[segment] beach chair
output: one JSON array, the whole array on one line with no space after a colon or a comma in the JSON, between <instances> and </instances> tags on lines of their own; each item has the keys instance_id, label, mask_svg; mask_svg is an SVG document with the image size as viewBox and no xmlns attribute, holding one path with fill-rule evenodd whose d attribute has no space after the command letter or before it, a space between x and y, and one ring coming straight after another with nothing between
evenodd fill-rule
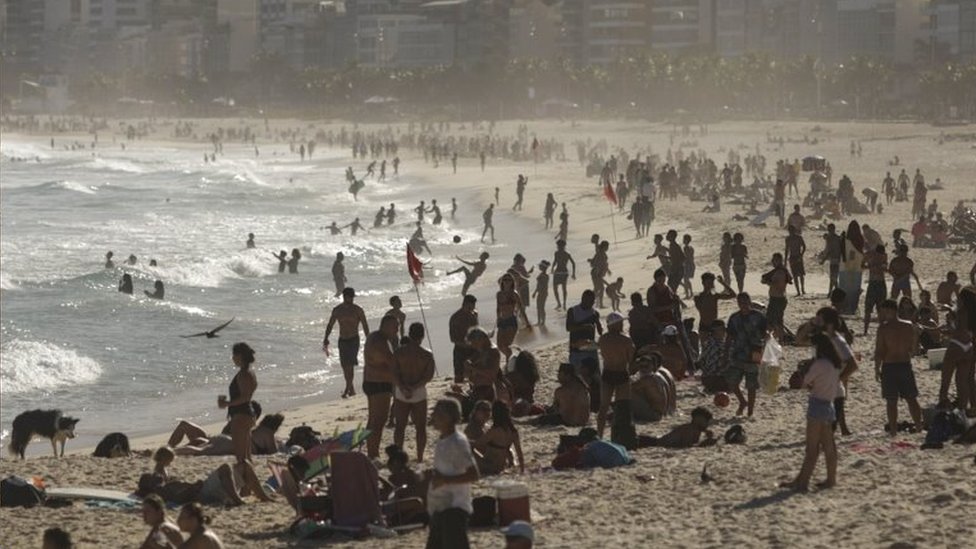
<instances>
[{"instance_id":1,"label":"beach chair","mask_svg":"<svg viewBox=\"0 0 976 549\"><path fill-rule=\"evenodd\" d=\"M305 452L304 455L310 466L305 476L305 481L329 470L331 453L356 450L364 444L370 433L368 429L357 427L356 429L338 434Z\"/></svg>"}]
</instances>

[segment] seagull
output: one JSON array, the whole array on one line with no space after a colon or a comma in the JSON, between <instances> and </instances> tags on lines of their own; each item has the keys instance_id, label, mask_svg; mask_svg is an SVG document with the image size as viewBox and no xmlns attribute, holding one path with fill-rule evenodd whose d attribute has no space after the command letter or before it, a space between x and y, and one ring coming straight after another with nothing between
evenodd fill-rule
<instances>
[{"instance_id":1,"label":"seagull","mask_svg":"<svg viewBox=\"0 0 976 549\"><path fill-rule=\"evenodd\" d=\"M217 333L230 324L236 317L219 326L210 331L202 332L190 335L182 335L179 337L186 338L205 336L208 339L220 337Z\"/></svg>"},{"instance_id":2,"label":"seagull","mask_svg":"<svg viewBox=\"0 0 976 549\"><path fill-rule=\"evenodd\" d=\"M714 479L707 471L707 464L705 464L700 475L701 481L703 484L708 483L714 481Z\"/></svg>"}]
</instances>

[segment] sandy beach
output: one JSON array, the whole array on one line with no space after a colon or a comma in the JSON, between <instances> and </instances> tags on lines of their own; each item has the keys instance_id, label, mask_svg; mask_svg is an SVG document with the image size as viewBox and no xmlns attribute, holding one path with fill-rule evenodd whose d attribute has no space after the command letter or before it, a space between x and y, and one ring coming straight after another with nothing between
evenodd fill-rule
<instances>
[{"instance_id":1,"label":"sandy beach","mask_svg":"<svg viewBox=\"0 0 976 549\"><path fill-rule=\"evenodd\" d=\"M754 418L736 418L734 407L716 408L694 379L678 383L678 414L655 424L638 424L638 434L661 435L687 420L691 408L705 405L716 415L713 430L720 435L728 426L741 422L748 436L747 444L676 450L651 448L634 451L635 465L609 470L553 471L549 466L560 434L575 434L576 429L520 426L527 474L505 473L529 485L538 547L650 546L701 547L729 546L964 547L976 538L976 466L973 446L949 445L940 450L919 450L924 434L885 435L885 407L872 372L875 323L866 337L857 337L852 349L864 357L848 388L847 417L853 435L839 438L839 485L831 490L796 495L776 487L793 476L802 462L806 392L782 389L774 395L760 394ZM614 277L623 276L625 293L646 291L658 262L644 259L651 251L651 239L636 239L630 222L610 209L595 178L585 178L571 145L575 139L604 140L631 153L639 148L664 156L669 148L670 124L635 122L514 121L498 124L496 133L513 134L517 123L528 124L531 134L563 141L570 161L554 163L490 163L482 174L475 158L462 158L456 175L446 163L435 169L416 155L402 154L405 170L446 191L469 191L487 206L495 186L502 187L498 239L522 243L529 266L550 258L555 231L543 231L542 208L547 191L566 203L571 213L569 247L581 274L568 290L573 305L588 282L585 259L593 253L588 239L594 232L611 241L609 256ZM675 139L693 142L721 166L730 148L745 156L759 146L769 168L778 159L820 154L833 164L835 183L842 173L850 176L858 192L867 185L879 190L885 171L921 169L930 183L938 176L947 188L929 193L947 213L960 199L976 203L976 125L943 128L905 123L730 122L710 125L706 136ZM785 233L772 217L764 228L731 219L743 207L724 203L721 213L701 214L704 203L681 198L659 202L651 235L673 228L693 236L699 273L718 270L719 237L723 231L742 232L751 253L745 289L764 302L766 292L759 279L774 252L782 252ZM44 528L57 525L71 531L80 547L137 547L147 531L138 512L88 507L78 503L66 508L0 509L0 547L37 547ZM226 547L360 546L375 547L423 547L425 530L390 539L355 540L338 535L328 540L301 542L286 532L295 512L280 499L274 503L253 502L238 508L207 508ZM47 441L33 443L46 452L25 461L0 460L0 475L41 476L48 486L84 486L129 491L152 465L148 458L99 459L68 441L69 456L58 460L46 454ZM286 418L280 434L305 423L326 434L366 422L366 400L359 395L347 400L328 400L282 411ZM555 303L550 295L549 328L521 334L516 343L536 352L543 378L535 392L539 401L550 402L558 364L566 359L564 315L551 310ZM826 303L827 277L812 256L822 249L819 229L807 229L807 296L790 299L785 322L794 329ZM975 262L971 252L914 248L911 253L923 286L933 291L948 270L956 270L964 280ZM889 241L894 228L911 228L910 202L901 202L878 214L857 216ZM438 396L450 385L444 376L451 366L444 313L429 318L441 374L428 392ZM197 480L231 458L177 458L170 473L179 478ZM940 374L919 358L914 363L923 408L936 404ZM489 284L510 265L509 257L493 257L478 292L483 316L495 318ZM511 213L516 175L529 176L524 211ZM501 546L501 536L491 528L471 531L473 547ZM134 449L151 450L162 444L170 433L132 439ZM819 144L788 143L781 148L766 142L767 134L789 138L817 137ZM806 348L786 347L786 374L811 352ZM475 485L475 495L492 494L493 476ZM852 139L863 143L863 156L851 159L847 150ZM698 475L706 463L716 481L702 485ZM265 457L254 463L260 479L269 476ZM727 318L735 305L720 303L720 318ZM860 335L861 316L847 318ZM888 161L897 154L902 166L888 167ZM938 142L940 134L967 137ZM407 306L408 320L416 320L417 311ZM392 443L392 431L385 431L383 445ZM406 451L412 453L411 433L408 429ZM52 402L38 402L38 408L55 407ZM822 459L815 480L823 476ZM801 175L801 192L809 188Z\"/></svg>"}]
</instances>

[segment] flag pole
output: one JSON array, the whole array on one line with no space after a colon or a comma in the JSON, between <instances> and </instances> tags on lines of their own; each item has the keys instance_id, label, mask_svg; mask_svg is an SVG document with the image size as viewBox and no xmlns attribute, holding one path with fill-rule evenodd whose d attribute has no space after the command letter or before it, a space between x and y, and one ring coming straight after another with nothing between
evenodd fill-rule
<instances>
[{"instance_id":1,"label":"flag pole","mask_svg":"<svg viewBox=\"0 0 976 549\"><path fill-rule=\"evenodd\" d=\"M418 284L415 282L413 286L417 297L425 332L427 335L428 342L431 348L431 352L436 355L433 348L433 340L427 326L427 322L424 308ZM436 365L436 360L435 363L435 371L436 375L439 375L439 371Z\"/></svg>"},{"instance_id":2,"label":"flag pole","mask_svg":"<svg viewBox=\"0 0 976 549\"><path fill-rule=\"evenodd\" d=\"M434 352L432 339L427 324L426 316L418 284L423 278L423 264L415 256L409 242L407 244L407 262L408 272L412 280L414 289L417 297L425 333L427 334L427 339L432 353ZM435 373L439 376L439 371L436 366L435 360Z\"/></svg>"}]
</instances>

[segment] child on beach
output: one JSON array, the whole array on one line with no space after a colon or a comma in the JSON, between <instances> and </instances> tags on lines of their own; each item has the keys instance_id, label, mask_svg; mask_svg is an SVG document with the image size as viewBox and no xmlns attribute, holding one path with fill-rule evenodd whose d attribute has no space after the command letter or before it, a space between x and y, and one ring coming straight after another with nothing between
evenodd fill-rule
<instances>
[{"instance_id":1,"label":"child on beach","mask_svg":"<svg viewBox=\"0 0 976 549\"><path fill-rule=\"evenodd\" d=\"M546 317L545 307L548 295L549 275L547 272L549 265L549 261L543 260L539 265L540 270L536 280L537 283L536 288L531 297L536 298L537 312L537 325L541 326L545 325Z\"/></svg>"},{"instance_id":2,"label":"child on beach","mask_svg":"<svg viewBox=\"0 0 976 549\"><path fill-rule=\"evenodd\" d=\"M804 377L803 386L808 388L810 393L807 410L806 447L803 463L797 476L793 481L781 483L781 487L803 492L807 491L820 453L824 453L827 470L827 480L817 485L822 488L830 488L836 484L837 454L832 424L836 418L833 402L839 387L842 362L830 337L825 334L816 334L813 338L817 357Z\"/></svg>"},{"instance_id":3,"label":"child on beach","mask_svg":"<svg viewBox=\"0 0 976 549\"><path fill-rule=\"evenodd\" d=\"M615 282L611 283L604 281L605 291L611 302L611 307L614 312L620 312L620 304L621 298L626 297L622 290L622 286L624 281L623 277L618 277Z\"/></svg>"},{"instance_id":4,"label":"child on beach","mask_svg":"<svg viewBox=\"0 0 976 549\"><path fill-rule=\"evenodd\" d=\"M461 417L460 403L452 399L442 399L435 404L431 417L433 427L440 435L435 445L433 466L428 494L428 510L430 514L429 532L426 547L430 549L466 549L470 547L467 532L468 521L472 511L471 484L478 480L479 475L468 439L456 429Z\"/></svg>"},{"instance_id":5,"label":"child on beach","mask_svg":"<svg viewBox=\"0 0 976 549\"><path fill-rule=\"evenodd\" d=\"M651 446L678 449L690 448L696 445L707 446L715 445L716 440L713 433L708 428L712 420L712 413L702 407L697 407L691 411L691 419L689 423L680 425L662 437L641 437L641 446ZM702 435L705 435L705 440L701 440Z\"/></svg>"}]
</instances>

